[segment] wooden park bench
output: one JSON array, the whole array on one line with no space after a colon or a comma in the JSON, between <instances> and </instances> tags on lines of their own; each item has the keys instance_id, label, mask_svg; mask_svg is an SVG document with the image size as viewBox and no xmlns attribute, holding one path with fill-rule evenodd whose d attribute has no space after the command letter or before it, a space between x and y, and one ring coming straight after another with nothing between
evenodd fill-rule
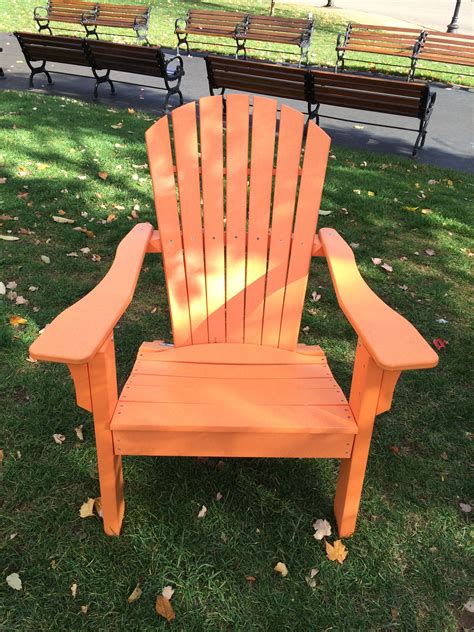
<instances>
[{"instance_id":1,"label":"wooden park bench","mask_svg":"<svg viewBox=\"0 0 474 632\"><path fill-rule=\"evenodd\" d=\"M147 35L151 7L147 5L128 5L91 2L80 0L48 0L47 7L35 7L34 12L34 19L38 26L39 31L46 30L52 35L51 23L65 23L84 27L87 37L92 36L98 37L97 27L107 27L125 29L133 29L138 40L148 42ZM77 30L75 29L66 29L62 27L62 30Z\"/></svg>"},{"instance_id":2,"label":"wooden park bench","mask_svg":"<svg viewBox=\"0 0 474 632\"><path fill-rule=\"evenodd\" d=\"M266 50L247 46L247 41L258 41L291 46L297 46L299 50L299 64L308 62L309 51L314 24L314 19L310 16L304 19L256 15L248 13L193 9L188 12L186 18L177 18L175 25L175 32L178 38L177 49L178 54L181 46L185 46L189 55L189 49L188 35L197 35L207 37L230 38L234 40L236 58L241 54L245 58L248 50ZM209 44L209 40L193 40L197 43ZM232 47L232 45L220 44L226 46ZM287 52L279 50L275 52Z\"/></svg>"},{"instance_id":3,"label":"wooden park bench","mask_svg":"<svg viewBox=\"0 0 474 632\"><path fill-rule=\"evenodd\" d=\"M199 100L199 126L195 102L188 103L158 121L145 133L159 232L149 222L136 225L120 243L112 266L96 288L53 320L29 348L32 359L67 364L74 382L78 405L93 414L104 533L119 536L124 510L123 455L190 457L334 458L342 460L333 507L340 537L349 537L355 529L375 418L390 409L395 387L402 371L435 367L438 355L407 320L377 297L359 274L352 249L333 228L316 229L331 139L311 120L306 127L303 113L282 105L277 135L277 100L255 96L251 115L248 94L228 95L224 124L222 96L205 97ZM122 393L118 394L113 330L132 300L146 253L162 253L174 342L143 342ZM349 399L338 385L322 348L298 343L312 255L327 263L339 305L358 337ZM44 400L51 418L60 414L48 400ZM421 394L412 393L415 406ZM100 494L91 488L91 498Z\"/></svg>"},{"instance_id":4,"label":"wooden park bench","mask_svg":"<svg viewBox=\"0 0 474 632\"><path fill-rule=\"evenodd\" d=\"M309 119L314 118L319 122L321 104L368 111L419 119L419 125L413 150L413 156L425 144L427 129L437 94L431 94L428 84L415 82L409 83L399 80L381 79L364 76L298 68L293 66L273 64L211 55L207 55L206 61L209 86L211 94L220 89L222 95L226 89L243 91L289 99L306 101Z\"/></svg>"},{"instance_id":5,"label":"wooden park bench","mask_svg":"<svg viewBox=\"0 0 474 632\"><path fill-rule=\"evenodd\" d=\"M183 98L180 89L181 80L184 75L182 59L178 57L166 59L160 47L156 46L143 47L145 46L121 44L113 42L89 40L75 37L46 35L34 33L15 32L27 64L31 71L29 84L32 88L34 76L41 73L46 75L48 83L53 83L50 74L46 67L47 62L77 65L91 68L95 81L94 98L98 98L98 86L106 81L110 86L111 92L115 92L114 84L110 78L110 71L117 71L163 78L167 95L165 101L165 110L168 106L169 98L176 94L182 104ZM39 61L39 66L35 65Z\"/></svg>"},{"instance_id":6,"label":"wooden park bench","mask_svg":"<svg viewBox=\"0 0 474 632\"><path fill-rule=\"evenodd\" d=\"M409 78L412 78L415 64L416 54L422 44L424 33L421 29L416 29L401 27L390 27L361 24L349 23L344 34L339 32L337 39L336 48L337 57L335 70L344 70L346 61L361 61L368 63L369 59L362 59L358 57L347 57L347 53L361 53L388 56L393 56L404 58L409 61ZM382 63L388 66L397 64Z\"/></svg>"},{"instance_id":7,"label":"wooden park bench","mask_svg":"<svg viewBox=\"0 0 474 632\"><path fill-rule=\"evenodd\" d=\"M426 68L419 65L419 62L428 61L459 66L463 66L474 67L474 36L455 33L442 33L434 31L426 31L414 61L413 71L410 78L413 78L416 70ZM443 68L443 72L450 74L462 75L467 73L445 71Z\"/></svg>"}]
</instances>

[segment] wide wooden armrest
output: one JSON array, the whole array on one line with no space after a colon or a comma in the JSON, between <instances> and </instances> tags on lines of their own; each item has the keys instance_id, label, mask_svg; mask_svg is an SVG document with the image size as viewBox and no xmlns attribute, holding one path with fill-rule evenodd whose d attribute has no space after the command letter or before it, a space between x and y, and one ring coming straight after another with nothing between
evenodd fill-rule
<instances>
[{"instance_id":1,"label":"wide wooden armrest","mask_svg":"<svg viewBox=\"0 0 474 632\"><path fill-rule=\"evenodd\" d=\"M358 270L352 249L334 229L324 228L318 231L324 254L327 260L339 305L376 364L385 370L396 371L434 367L438 362L438 356L411 323L383 302L369 287L363 279Z\"/></svg>"},{"instance_id":2,"label":"wide wooden armrest","mask_svg":"<svg viewBox=\"0 0 474 632\"><path fill-rule=\"evenodd\" d=\"M152 224L142 223L136 225L119 244L113 264L101 282L89 293L54 319L30 347L30 354L33 359L71 364L83 364L89 362L101 347L130 303L134 293L142 264L153 230Z\"/></svg>"}]
</instances>

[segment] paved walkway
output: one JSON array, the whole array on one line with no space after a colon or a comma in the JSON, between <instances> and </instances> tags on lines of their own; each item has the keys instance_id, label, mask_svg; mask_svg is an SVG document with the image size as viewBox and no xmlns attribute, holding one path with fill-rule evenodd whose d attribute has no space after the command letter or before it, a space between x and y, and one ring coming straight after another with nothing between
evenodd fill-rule
<instances>
[{"instance_id":1,"label":"paved walkway","mask_svg":"<svg viewBox=\"0 0 474 632\"><path fill-rule=\"evenodd\" d=\"M327 10L345 19L373 24L378 23L389 25L394 23L409 23L446 32L447 26L451 21L455 5L455 0L382 0L343 0L335 0L335 7ZM458 21L460 33L474 34L474 0L462 0ZM281 0L280 4L298 4L317 7L325 7L326 0Z\"/></svg>"},{"instance_id":2,"label":"paved walkway","mask_svg":"<svg viewBox=\"0 0 474 632\"><path fill-rule=\"evenodd\" d=\"M474 125L473 119L474 105L474 91L433 86L438 96L429 126L425 147L419 153L415 161L473 173ZM326 106L321 108L321 114L352 119L356 122L338 121L322 118L321 125L333 139L333 146L339 144L352 148L363 149L409 157L416 137L416 133L367 125L358 121L366 121L416 129L418 120ZM106 85L100 87L100 102L108 106L122 107L151 112L157 116L161 116L165 92L142 86L140 76L133 76L122 73L113 73L112 79L130 81L132 85L116 83L116 96L111 96ZM41 75L35 77L35 92L60 95L91 101L94 82L88 69L57 64L48 64L54 83L50 87ZM28 90L29 71L15 37L0 32L0 46L5 50L0 59L5 72L5 79L0 79L0 89ZM184 58L186 75L181 83L185 101L191 101L208 94L208 85L204 60L198 56ZM162 86L162 80L143 77L144 84ZM302 111L307 108L300 102L284 101ZM85 79L78 79L78 75L82 75ZM56 74L62 71L70 74Z\"/></svg>"}]
</instances>

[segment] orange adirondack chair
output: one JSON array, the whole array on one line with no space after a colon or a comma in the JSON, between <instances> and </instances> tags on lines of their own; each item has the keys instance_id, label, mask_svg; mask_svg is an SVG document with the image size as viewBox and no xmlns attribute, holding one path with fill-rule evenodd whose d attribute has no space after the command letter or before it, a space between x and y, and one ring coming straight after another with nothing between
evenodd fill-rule
<instances>
[{"instance_id":1,"label":"orange adirondack chair","mask_svg":"<svg viewBox=\"0 0 474 632\"><path fill-rule=\"evenodd\" d=\"M277 134L277 102L255 96L251 118L248 95L238 94L226 98L225 121L221 95L200 99L198 120L194 102L173 111L171 137L168 117L161 118L146 133L159 232L146 223L135 226L119 245L113 266L95 289L55 319L29 349L33 359L67 363L74 381L78 405L93 412L105 533L119 535L124 512L121 455L256 457L326 457L342 459L334 509L341 538L354 533L375 416L390 409L394 388L402 370L434 367L439 357L411 324L381 301L364 282L357 269L352 250L334 229L316 229L330 139L312 120L305 129L303 114L283 105ZM311 256L326 258L340 306L359 337L349 402L335 380L321 348L297 344ZM162 252L175 346L156 341L142 344L131 374L120 396L117 392L113 329L132 299L145 252Z\"/></svg>"}]
</instances>

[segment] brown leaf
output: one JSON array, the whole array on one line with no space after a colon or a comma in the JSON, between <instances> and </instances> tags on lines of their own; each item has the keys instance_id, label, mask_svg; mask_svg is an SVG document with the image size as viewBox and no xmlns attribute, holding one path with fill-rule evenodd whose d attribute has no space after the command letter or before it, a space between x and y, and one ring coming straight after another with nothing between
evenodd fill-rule
<instances>
[{"instance_id":1,"label":"brown leaf","mask_svg":"<svg viewBox=\"0 0 474 632\"><path fill-rule=\"evenodd\" d=\"M71 589L71 594L73 598L76 598L77 592L77 587L78 589L77 583L73 583L71 586L70 591Z\"/></svg>"},{"instance_id":2,"label":"brown leaf","mask_svg":"<svg viewBox=\"0 0 474 632\"><path fill-rule=\"evenodd\" d=\"M386 263L383 263L380 267L387 271L388 272L393 272L393 267Z\"/></svg>"},{"instance_id":3,"label":"brown leaf","mask_svg":"<svg viewBox=\"0 0 474 632\"><path fill-rule=\"evenodd\" d=\"M382 259L374 257L371 258L371 259L374 265L380 265L382 263Z\"/></svg>"},{"instance_id":4,"label":"brown leaf","mask_svg":"<svg viewBox=\"0 0 474 632\"><path fill-rule=\"evenodd\" d=\"M255 584L256 580L256 577L254 576L249 576L251 575L245 577L245 578L251 588L253 588Z\"/></svg>"},{"instance_id":5,"label":"brown leaf","mask_svg":"<svg viewBox=\"0 0 474 632\"><path fill-rule=\"evenodd\" d=\"M142 594L142 590L139 584L138 583L132 592L128 597L126 601L130 604L136 601L140 598Z\"/></svg>"},{"instance_id":6,"label":"brown leaf","mask_svg":"<svg viewBox=\"0 0 474 632\"><path fill-rule=\"evenodd\" d=\"M169 622L173 621L176 617L175 613L171 604L170 600L165 597L160 593L156 598L155 606L155 610L157 614L165 619Z\"/></svg>"},{"instance_id":7,"label":"brown leaf","mask_svg":"<svg viewBox=\"0 0 474 632\"><path fill-rule=\"evenodd\" d=\"M332 546L328 541L325 541L326 551L328 559L332 561L336 561L340 564L342 564L346 558L348 554L348 550L342 542L341 540L336 540Z\"/></svg>"},{"instance_id":8,"label":"brown leaf","mask_svg":"<svg viewBox=\"0 0 474 632\"><path fill-rule=\"evenodd\" d=\"M435 256L436 254L436 252L432 249L425 249L425 253L429 256Z\"/></svg>"},{"instance_id":9,"label":"brown leaf","mask_svg":"<svg viewBox=\"0 0 474 632\"><path fill-rule=\"evenodd\" d=\"M83 434L82 428L83 430L83 424L80 425L74 428L77 438L81 441L85 440L84 439Z\"/></svg>"},{"instance_id":10,"label":"brown leaf","mask_svg":"<svg viewBox=\"0 0 474 632\"><path fill-rule=\"evenodd\" d=\"M66 438L65 436L59 433L54 433L52 436L55 443L59 445L61 445L65 442Z\"/></svg>"},{"instance_id":11,"label":"brown leaf","mask_svg":"<svg viewBox=\"0 0 474 632\"><path fill-rule=\"evenodd\" d=\"M102 171L100 172L98 172L98 177L103 180L105 181L109 176L108 172Z\"/></svg>"},{"instance_id":12,"label":"brown leaf","mask_svg":"<svg viewBox=\"0 0 474 632\"><path fill-rule=\"evenodd\" d=\"M107 216L106 221L108 223L110 223L116 220L116 216L117 217L115 213L111 213Z\"/></svg>"}]
</instances>

